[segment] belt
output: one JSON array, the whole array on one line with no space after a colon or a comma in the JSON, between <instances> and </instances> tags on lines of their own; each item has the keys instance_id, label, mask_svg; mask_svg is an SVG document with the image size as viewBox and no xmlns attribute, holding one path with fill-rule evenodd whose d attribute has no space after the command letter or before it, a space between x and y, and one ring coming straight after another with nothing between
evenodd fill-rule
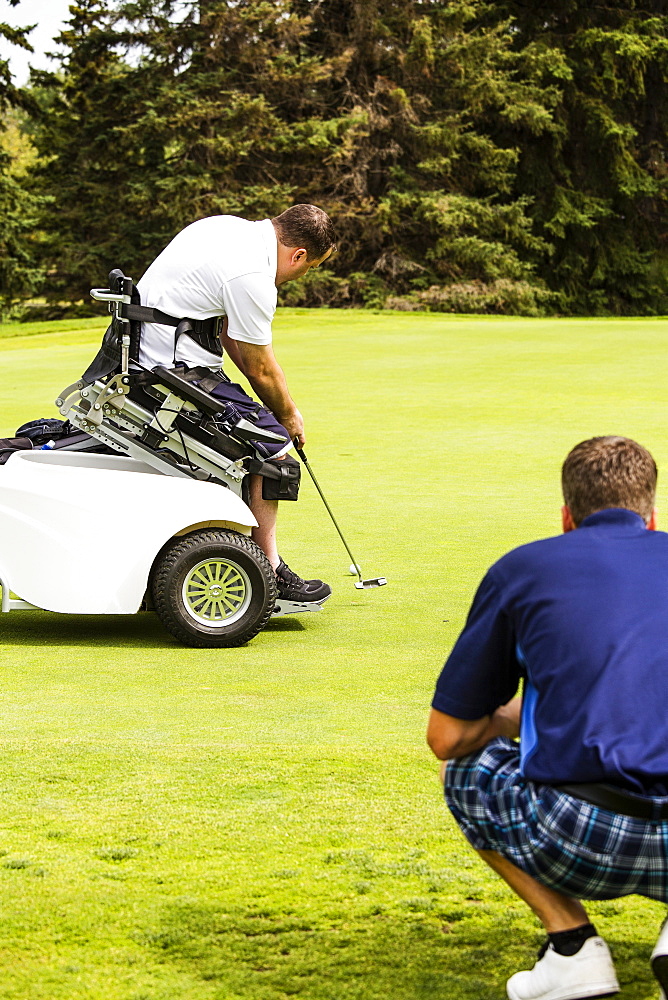
<instances>
[{"instance_id":1,"label":"belt","mask_svg":"<svg viewBox=\"0 0 668 1000\"><path fill-rule=\"evenodd\" d=\"M558 790L593 805L613 812L631 817L656 821L668 819L668 801L663 797L657 799L650 797L644 797L608 784L598 783L578 783L553 786Z\"/></svg>"}]
</instances>

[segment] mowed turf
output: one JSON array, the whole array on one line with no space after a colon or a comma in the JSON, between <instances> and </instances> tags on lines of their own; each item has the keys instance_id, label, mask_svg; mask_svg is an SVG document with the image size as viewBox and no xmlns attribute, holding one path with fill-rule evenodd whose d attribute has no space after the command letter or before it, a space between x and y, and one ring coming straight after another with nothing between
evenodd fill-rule
<instances>
[{"instance_id":1,"label":"mowed turf","mask_svg":"<svg viewBox=\"0 0 668 1000\"><path fill-rule=\"evenodd\" d=\"M10 1000L366 1000L502 1000L508 974L532 964L542 933L522 905L478 862L447 816L423 733L435 677L463 622L475 585L490 562L514 545L559 531L559 465L572 444L596 433L633 435L653 451L662 471L668 467L666 367L668 320L538 320L358 312L283 310L277 315L275 347L308 428L306 453L366 576L387 575L387 588L357 592L347 571L350 562L307 476L299 504L281 505L281 553L298 572L330 581L335 592L322 614L279 620L243 649L198 652L177 645L154 617L68 617L33 611L0 618L1 805L0 830L0 998ZM97 320L0 329L0 434L9 436L24 419L57 415L51 400L80 374L95 350L105 324ZM592 918L611 943L625 999L657 997L647 959L661 922L663 907L634 898L591 906ZM130 495L118 497L118 522L106 527L97 552L71 551L93 588L114 555L115 533L137 530L137 514Z\"/></svg>"}]
</instances>

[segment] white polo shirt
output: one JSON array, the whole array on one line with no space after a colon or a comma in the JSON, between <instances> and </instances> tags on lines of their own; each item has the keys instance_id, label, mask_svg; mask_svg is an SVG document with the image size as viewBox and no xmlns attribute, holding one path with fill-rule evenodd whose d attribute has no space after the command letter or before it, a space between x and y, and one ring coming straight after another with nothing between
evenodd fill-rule
<instances>
[{"instance_id":1,"label":"white polo shirt","mask_svg":"<svg viewBox=\"0 0 668 1000\"><path fill-rule=\"evenodd\" d=\"M271 326L277 303L276 275L277 263L277 240L271 220L252 222L236 217L220 215L194 222L179 233L148 268L138 284L142 305L153 307L177 318L205 319L223 315L228 317L228 335L235 340L261 345L271 344ZM144 322L139 361L150 370L157 365L172 366L174 361L174 327ZM203 365L215 369L221 368L221 358L205 350L186 335L181 335L177 343L176 360L191 366Z\"/></svg>"}]
</instances>

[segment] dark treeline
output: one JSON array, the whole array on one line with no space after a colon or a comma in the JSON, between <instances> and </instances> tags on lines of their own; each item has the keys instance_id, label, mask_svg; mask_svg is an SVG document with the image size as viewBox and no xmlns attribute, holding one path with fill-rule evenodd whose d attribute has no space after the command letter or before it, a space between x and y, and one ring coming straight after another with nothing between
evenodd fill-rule
<instances>
[{"instance_id":1,"label":"dark treeline","mask_svg":"<svg viewBox=\"0 0 668 1000\"><path fill-rule=\"evenodd\" d=\"M252 218L272 217L294 202L316 202L334 217L341 249L330 265L282 294L285 304L382 307L526 314L655 314L668 312L667 150L668 96L668 0L603 0L599 3L457 0L82 0L71 5L69 25L60 37L62 57L56 72L33 72L29 88L17 92L0 65L0 100L19 123L31 151L19 168L7 152L0 158L0 293L6 310L27 297L45 299L47 312L82 301L113 265L138 278L154 255L188 222L210 214L230 213Z\"/></svg>"}]
</instances>

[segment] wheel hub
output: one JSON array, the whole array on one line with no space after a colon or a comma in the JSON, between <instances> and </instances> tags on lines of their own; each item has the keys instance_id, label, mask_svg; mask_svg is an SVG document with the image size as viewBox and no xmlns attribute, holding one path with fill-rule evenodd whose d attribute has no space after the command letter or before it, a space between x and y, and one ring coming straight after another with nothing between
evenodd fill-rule
<instances>
[{"instance_id":1,"label":"wheel hub","mask_svg":"<svg viewBox=\"0 0 668 1000\"><path fill-rule=\"evenodd\" d=\"M189 572L184 580L182 594L185 607L189 615L197 621L210 627L222 627L230 625L244 614L251 600L251 584L245 570L233 560L224 558L211 558L200 562Z\"/></svg>"}]
</instances>

